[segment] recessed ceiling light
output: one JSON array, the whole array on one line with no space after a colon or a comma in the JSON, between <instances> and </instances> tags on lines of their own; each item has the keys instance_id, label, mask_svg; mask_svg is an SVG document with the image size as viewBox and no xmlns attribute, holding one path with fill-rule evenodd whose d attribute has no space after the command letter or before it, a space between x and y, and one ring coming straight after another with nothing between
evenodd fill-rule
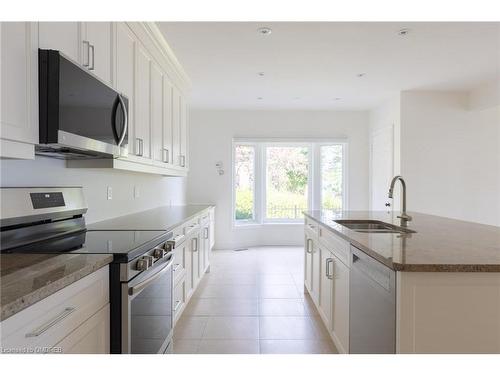
<instances>
[{"instance_id":1,"label":"recessed ceiling light","mask_svg":"<svg viewBox=\"0 0 500 375\"><path fill-rule=\"evenodd\" d=\"M339 97L334 98L335 101L338 101L342 99Z\"/></svg>"},{"instance_id":2,"label":"recessed ceiling light","mask_svg":"<svg viewBox=\"0 0 500 375\"><path fill-rule=\"evenodd\" d=\"M365 76L367 74L365 73L358 73L357 76L358 77L360 78Z\"/></svg>"},{"instance_id":3,"label":"recessed ceiling light","mask_svg":"<svg viewBox=\"0 0 500 375\"><path fill-rule=\"evenodd\" d=\"M257 29L258 33L262 34L263 35L268 35L272 33L272 29L268 27L262 27Z\"/></svg>"},{"instance_id":4,"label":"recessed ceiling light","mask_svg":"<svg viewBox=\"0 0 500 375\"><path fill-rule=\"evenodd\" d=\"M266 74L263 72L258 72L259 77L260 76L264 76Z\"/></svg>"},{"instance_id":5,"label":"recessed ceiling light","mask_svg":"<svg viewBox=\"0 0 500 375\"><path fill-rule=\"evenodd\" d=\"M297 100L301 99L299 98L301 97L295 97L292 99Z\"/></svg>"},{"instance_id":6,"label":"recessed ceiling light","mask_svg":"<svg viewBox=\"0 0 500 375\"><path fill-rule=\"evenodd\" d=\"M262 97L257 97L257 100L262 100L264 98Z\"/></svg>"},{"instance_id":7,"label":"recessed ceiling light","mask_svg":"<svg viewBox=\"0 0 500 375\"><path fill-rule=\"evenodd\" d=\"M405 36L409 34L410 33L410 29L408 28L403 28L398 31L398 35L403 36Z\"/></svg>"}]
</instances>

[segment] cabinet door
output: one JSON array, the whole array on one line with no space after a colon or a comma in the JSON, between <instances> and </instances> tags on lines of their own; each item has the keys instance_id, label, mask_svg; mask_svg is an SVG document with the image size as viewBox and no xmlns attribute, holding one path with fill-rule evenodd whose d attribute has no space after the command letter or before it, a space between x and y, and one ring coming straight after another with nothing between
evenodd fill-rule
<instances>
[{"instance_id":1,"label":"cabinet door","mask_svg":"<svg viewBox=\"0 0 500 375\"><path fill-rule=\"evenodd\" d=\"M199 233L191 237L190 243L191 242L192 265L192 274L191 272L192 279L192 283L194 289L197 285L200 277L200 259L199 261L200 253L200 238Z\"/></svg>"},{"instance_id":2,"label":"cabinet door","mask_svg":"<svg viewBox=\"0 0 500 375\"><path fill-rule=\"evenodd\" d=\"M152 62L151 66L151 132L152 136L151 140L152 158L156 163L164 163L163 138L163 73L160 68L156 63Z\"/></svg>"},{"instance_id":3,"label":"cabinet door","mask_svg":"<svg viewBox=\"0 0 500 375\"><path fill-rule=\"evenodd\" d=\"M81 23L77 22L39 22L39 45L41 49L50 49L57 50L61 52L72 60L79 63L87 64L89 60L81 61L81 52L83 42L81 36Z\"/></svg>"},{"instance_id":4,"label":"cabinet door","mask_svg":"<svg viewBox=\"0 0 500 375\"><path fill-rule=\"evenodd\" d=\"M306 234L304 238L305 238L305 245L304 272L304 279L305 277L304 283L308 290L312 293L312 240Z\"/></svg>"},{"instance_id":5,"label":"cabinet door","mask_svg":"<svg viewBox=\"0 0 500 375\"><path fill-rule=\"evenodd\" d=\"M36 23L22 22L0 22L0 132L2 139L33 144L38 143L38 28ZM34 158L34 146L26 145L28 151L25 157ZM8 157L5 152L2 147L2 156Z\"/></svg>"},{"instance_id":6,"label":"cabinet door","mask_svg":"<svg viewBox=\"0 0 500 375\"><path fill-rule=\"evenodd\" d=\"M186 292L186 296L190 296L194 289L192 280L193 280L192 276L193 264L191 247L191 243L190 239L185 240L180 246L184 247L183 248L183 251L185 255L185 278L186 286L185 284Z\"/></svg>"},{"instance_id":7,"label":"cabinet door","mask_svg":"<svg viewBox=\"0 0 500 375\"><path fill-rule=\"evenodd\" d=\"M172 104L173 96L173 87L167 76L165 74L163 82L163 147L163 152L165 153L166 163L171 164L173 163L173 151L172 147L173 139L173 102Z\"/></svg>"},{"instance_id":8,"label":"cabinet door","mask_svg":"<svg viewBox=\"0 0 500 375\"><path fill-rule=\"evenodd\" d=\"M108 354L110 350L110 311L109 303L77 328L55 346L61 348L62 353L71 354Z\"/></svg>"},{"instance_id":9,"label":"cabinet door","mask_svg":"<svg viewBox=\"0 0 500 375\"><path fill-rule=\"evenodd\" d=\"M188 117L187 102L185 97L181 95L180 98L180 158L180 166L188 169L188 142L187 138L188 134Z\"/></svg>"},{"instance_id":10,"label":"cabinet door","mask_svg":"<svg viewBox=\"0 0 500 375\"><path fill-rule=\"evenodd\" d=\"M181 140L180 117L181 109L181 99L179 90L173 86L172 96L172 130L173 148L172 146L173 154L173 165L177 166L181 166L181 150L180 146Z\"/></svg>"},{"instance_id":11,"label":"cabinet door","mask_svg":"<svg viewBox=\"0 0 500 375\"><path fill-rule=\"evenodd\" d=\"M335 344L341 353L348 353L349 347L349 268L335 256L333 258L333 295L332 318L332 332L335 339Z\"/></svg>"},{"instance_id":12,"label":"cabinet door","mask_svg":"<svg viewBox=\"0 0 500 375\"><path fill-rule=\"evenodd\" d=\"M320 274L321 263L320 252L316 241L313 240L311 245L312 247L312 280L311 285L312 297L313 301L317 304L319 303L320 279L321 272Z\"/></svg>"},{"instance_id":13,"label":"cabinet door","mask_svg":"<svg viewBox=\"0 0 500 375\"><path fill-rule=\"evenodd\" d=\"M333 255L329 251L325 249L320 247L319 251L320 255L320 275L319 279L320 283L320 288L318 305L319 311L324 322L327 328L331 329L332 300L332 282L333 278L332 274L333 262Z\"/></svg>"},{"instance_id":14,"label":"cabinet door","mask_svg":"<svg viewBox=\"0 0 500 375\"><path fill-rule=\"evenodd\" d=\"M136 86L135 102L136 108L134 149L136 155L141 157L144 159L151 159L150 146L150 68L151 60L143 48L139 45L136 46L136 71L135 88Z\"/></svg>"},{"instance_id":15,"label":"cabinet door","mask_svg":"<svg viewBox=\"0 0 500 375\"><path fill-rule=\"evenodd\" d=\"M136 39L126 24L122 23L117 23L116 28L116 59L115 64L116 78L116 86L117 90L128 98L129 105L128 120L128 145L130 154L134 155L139 151L134 148L136 146L135 137L135 123L134 119L135 111L135 57Z\"/></svg>"},{"instance_id":16,"label":"cabinet door","mask_svg":"<svg viewBox=\"0 0 500 375\"><path fill-rule=\"evenodd\" d=\"M89 43L81 43L83 49L81 54L82 58L82 63L88 61L88 69L90 70L106 83L112 85L112 50L113 42L112 38L113 32L113 23L109 22L85 22L82 26L84 37L83 39Z\"/></svg>"}]
</instances>

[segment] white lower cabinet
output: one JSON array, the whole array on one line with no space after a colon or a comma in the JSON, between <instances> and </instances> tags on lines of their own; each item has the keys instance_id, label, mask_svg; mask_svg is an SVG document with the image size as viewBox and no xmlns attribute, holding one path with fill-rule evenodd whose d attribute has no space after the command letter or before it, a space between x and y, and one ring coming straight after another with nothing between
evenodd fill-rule
<instances>
[{"instance_id":1,"label":"white lower cabinet","mask_svg":"<svg viewBox=\"0 0 500 375\"><path fill-rule=\"evenodd\" d=\"M349 248L349 243L337 236L327 229L322 227L317 230L319 224L307 220L305 230L305 245L304 256L305 261L304 284L310 295L336 347L340 353L349 353L349 267L344 260L350 258L345 253Z\"/></svg>"},{"instance_id":2,"label":"white lower cabinet","mask_svg":"<svg viewBox=\"0 0 500 375\"><path fill-rule=\"evenodd\" d=\"M108 265L95 272L81 279L23 310L0 323L1 339L0 346L7 351L25 350L36 353L48 352L95 353L109 353L109 274Z\"/></svg>"},{"instance_id":3,"label":"white lower cabinet","mask_svg":"<svg viewBox=\"0 0 500 375\"><path fill-rule=\"evenodd\" d=\"M108 304L77 328L60 342L56 344L56 348L60 349L62 353L69 354L108 354L110 350L110 339L109 335L110 327L110 308Z\"/></svg>"}]
</instances>

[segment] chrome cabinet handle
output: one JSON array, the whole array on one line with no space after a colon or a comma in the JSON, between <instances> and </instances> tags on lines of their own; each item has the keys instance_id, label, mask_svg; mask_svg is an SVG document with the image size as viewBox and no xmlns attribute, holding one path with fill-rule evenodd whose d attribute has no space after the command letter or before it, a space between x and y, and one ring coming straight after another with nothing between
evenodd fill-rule
<instances>
[{"instance_id":1,"label":"chrome cabinet handle","mask_svg":"<svg viewBox=\"0 0 500 375\"><path fill-rule=\"evenodd\" d=\"M90 62L90 45L89 41L84 40L83 43L84 47L86 47L87 57L87 62L82 64L84 67L88 67ZM84 57L85 55L85 49L84 51Z\"/></svg>"},{"instance_id":2,"label":"chrome cabinet handle","mask_svg":"<svg viewBox=\"0 0 500 375\"><path fill-rule=\"evenodd\" d=\"M179 264L174 264L173 271L174 272L178 271L176 270L182 265Z\"/></svg>"},{"instance_id":3,"label":"chrome cabinet handle","mask_svg":"<svg viewBox=\"0 0 500 375\"><path fill-rule=\"evenodd\" d=\"M185 167L186 166L185 164L185 160L186 160L184 155L180 155L180 161L181 167Z\"/></svg>"},{"instance_id":4,"label":"chrome cabinet handle","mask_svg":"<svg viewBox=\"0 0 500 375\"><path fill-rule=\"evenodd\" d=\"M140 138L136 138L136 156L143 156L143 140Z\"/></svg>"},{"instance_id":5,"label":"chrome cabinet handle","mask_svg":"<svg viewBox=\"0 0 500 375\"><path fill-rule=\"evenodd\" d=\"M326 261L326 265L325 263L326 269L326 277L331 280L333 279L333 273L330 273L330 265L333 264L333 258L327 258Z\"/></svg>"},{"instance_id":6,"label":"chrome cabinet handle","mask_svg":"<svg viewBox=\"0 0 500 375\"><path fill-rule=\"evenodd\" d=\"M95 67L94 62L95 52L94 45L89 44L89 50L93 51L92 52L92 61L91 59L92 63L90 67L89 65L89 70L94 70ZM90 57L89 55L89 59L90 61Z\"/></svg>"},{"instance_id":7,"label":"chrome cabinet handle","mask_svg":"<svg viewBox=\"0 0 500 375\"><path fill-rule=\"evenodd\" d=\"M192 238L192 250L193 252L197 252L198 250L198 240L195 236L195 238Z\"/></svg>"},{"instance_id":8,"label":"chrome cabinet handle","mask_svg":"<svg viewBox=\"0 0 500 375\"><path fill-rule=\"evenodd\" d=\"M306 249L307 253L313 254L312 253L312 246L310 246L311 243L311 245L313 244L313 240L309 238L308 237L306 244Z\"/></svg>"},{"instance_id":9,"label":"chrome cabinet handle","mask_svg":"<svg viewBox=\"0 0 500 375\"><path fill-rule=\"evenodd\" d=\"M118 96L120 104L122 108L124 119L124 128L122 133L119 139L118 146L119 147L121 147L121 143L122 144L127 133L128 127L128 115L126 106L123 99L121 95L119 94Z\"/></svg>"},{"instance_id":10,"label":"chrome cabinet handle","mask_svg":"<svg viewBox=\"0 0 500 375\"><path fill-rule=\"evenodd\" d=\"M66 307L62 312L52 319L35 330L26 334L25 337L28 338L33 337L37 337L41 335L55 325L63 320L77 309L73 307Z\"/></svg>"},{"instance_id":11,"label":"chrome cabinet handle","mask_svg":"<svg viewBox=\"0 0 500 375\"><path fill-rule=\"evenodd\" d=\"M163 148L162 151L162 161L165 163L169 163L169 150L167 148Z\"/></svg>"},{"instance_id":12,"label":"chrome cabinet handle","mask_svg":"<svg viewBox=\"0 0 500 375\"><path fill-rule=\"evenodd\" d=\"M176 300L175 307L174 306L173 311L177 311L178 308L182 302L183 301L179 300L177 302Z\"/></svg>"},{"instance_id":13,"label":"chrome cabinet handle","mask_svg":"<svg viewBox=\"0 0 500 375\"><path fill-rule=\"evenodd\" d=\"M207 239L208 239L209 235L209 232L208 227L205 227L204 230L205 231L204 234L204 238Z\"/></svg>"}]
</instances>

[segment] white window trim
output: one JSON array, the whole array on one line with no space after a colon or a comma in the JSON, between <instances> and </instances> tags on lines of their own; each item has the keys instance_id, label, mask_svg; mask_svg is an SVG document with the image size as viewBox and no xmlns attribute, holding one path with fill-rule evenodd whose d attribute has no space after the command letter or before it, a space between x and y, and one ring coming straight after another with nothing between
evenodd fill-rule
<instances>
[{"instance_id":1,"label":"white window trim","mask_svg":"<svg viewBox=\"0 0 500 375\"><path fill-rule=\"evenodd\" d=\"M343 152L342 156L343 164L342 176L343 180L342 191L343 195L342 204L343 210L348 210L348 142L347 138L333 138L329 139L307 138L234 138L231 145L232 149L231 172L232 191L231 195L232 201L231 207L232 223L232 228L253 228L261 226L281 225L303 225L303 220L287 219L268 219L265 217L266 209L266 153L265 151L267 146L306 146L309 150L309 170L308 181L310 181L308 188L308 210L321 208L321 165L320 150L321 146L342 144L343 148ZM254 199L253 206L254 220L236 220L235 215L236 208L235 193L235 145L246 145L253 146L255 151L254 156ZM320 181L315 184L314 181Z\"/></svg>"}]
</instances>

